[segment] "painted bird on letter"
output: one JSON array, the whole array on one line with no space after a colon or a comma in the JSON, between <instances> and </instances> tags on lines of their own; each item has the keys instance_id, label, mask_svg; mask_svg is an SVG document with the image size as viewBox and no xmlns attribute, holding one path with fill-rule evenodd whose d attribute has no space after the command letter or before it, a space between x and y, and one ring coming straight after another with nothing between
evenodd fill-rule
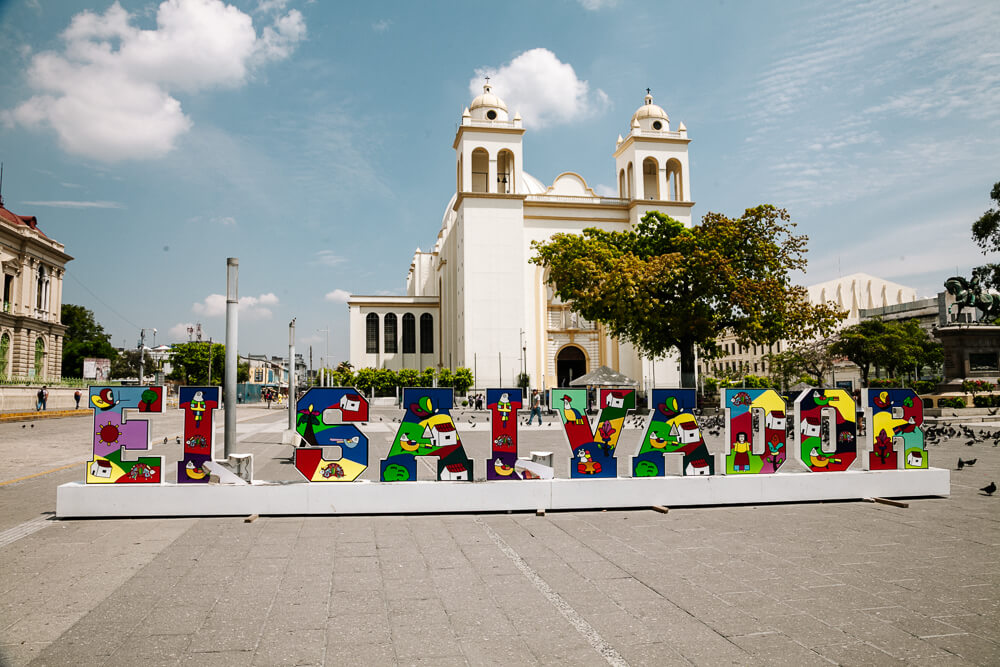
<instances>
[{"instance_id":1,"label":"painted bird on letter","mask_svg":"<svg viewBox=\"0 0 1000 667\"><path fill-rule=\"evenodd\" d=\"M565 394L562 398L564 405L563 411L566 424L567 423L571 423L581 425L586 425L586 421L579 411L572 407L570 397Z\"/></svg>"}]
</instances>

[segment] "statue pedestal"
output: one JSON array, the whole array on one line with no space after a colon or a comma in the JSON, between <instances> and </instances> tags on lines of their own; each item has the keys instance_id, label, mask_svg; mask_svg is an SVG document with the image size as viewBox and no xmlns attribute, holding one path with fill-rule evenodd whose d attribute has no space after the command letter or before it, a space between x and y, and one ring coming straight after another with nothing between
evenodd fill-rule
<instances>
[{"instance_id":1,"label":"statue pedestal","mask_svg":"<svg viewBox=\"0 0 1000 667\"><path fill-rule=\"evenodd\" d=\"M995 382L1000 374L1000 325L953 324L935 329L935 336L942 342L944 358L944 381L938 389L942 391L953 391L961 386L963 379L983 379Z\"/></svg>"}]
</instances>

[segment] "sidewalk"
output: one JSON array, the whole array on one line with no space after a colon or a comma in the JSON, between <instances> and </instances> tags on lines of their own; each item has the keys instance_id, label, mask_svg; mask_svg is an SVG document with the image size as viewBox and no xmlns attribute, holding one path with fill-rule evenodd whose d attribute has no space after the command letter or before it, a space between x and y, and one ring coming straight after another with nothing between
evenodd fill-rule
<instances>
[{"instance_id":1,"label":"sidewalk","mask_svg":"<svg viewBox=\"0 0 1000 667\"><path fill-rule=\"evenodd\" d=\"M248 524L242 518L51 521L42 513L53 510L56 484L80 477L81 470L68 470L0 487L0 512L14 505L35 517L0 533L0 665L74 665L198 664L225 665L495 664L806 665L855 664L978 665L1000 663L999 496L983 496L977 489L1000 476L1000 447L954 441L930 447L931 465L953 467L958 457L978 459L976 465L952 473L952 497L910 500L909 509L859 502L674 509L663 515L648 510L392 517L262 517ZM284 447L274 443L286 414L241 409L240 451L253 451L259 478L293 477ZM63 420L44 425L82 462L90 426L85 420ZM558 460L569 458L561 433L535 428L529 448L554 450ZM477 461L489 455L489 435L460 421L461 437ZM388 425L374 436L370 466L376 468L392 433L391 413L379 414ZM179 424L161 419L153 422L154 442ZM621 456L630 453L638 432L624 435ZM20 426L0 424L1 441Z\"/></svg>"}]
</instances>

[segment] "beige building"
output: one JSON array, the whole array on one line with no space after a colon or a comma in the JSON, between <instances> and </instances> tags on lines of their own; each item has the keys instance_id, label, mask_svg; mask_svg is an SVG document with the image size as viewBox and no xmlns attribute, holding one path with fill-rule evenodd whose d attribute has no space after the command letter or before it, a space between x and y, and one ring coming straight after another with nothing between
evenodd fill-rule
<instances>
[{"instance_id":1,"label":"beige building","mask_svg":"<svg viewBox=\"0 0 1000 667\"><path fill-rule=\"evenodd\" d=\"M4 207L0 196L0 271L3 277L3 299L0 314L0 377L18 377L42 381L60 379L63 340L66 329L61 323L62 285L66 263L73 258L64 252L64 246L40 231L35 216L16 215Z\"/></svg>"},{"instance_id":2,"label":"beige building","mask_svg":"<svg viewBox=\"0 0 1000 667\"><path fill-rule=\"evenodd\" d=\"M847 314L841 326L851 326L865 319L892 311L909 311L917 302L917 293L915 289L863 273L853 274L807 287L810 300L814 303L832 302ZM784 340L770 346L758 345L742 346L731 334L719 338L721 353L715 358L700 361L699 370L702 375L708 377L720 377L738 375L768 376L767 355L787 351L788 345ZM854 364L845 360L836 363L829 382L851 380L856 386L861 374Z\"/></svg>"}]
</instances>

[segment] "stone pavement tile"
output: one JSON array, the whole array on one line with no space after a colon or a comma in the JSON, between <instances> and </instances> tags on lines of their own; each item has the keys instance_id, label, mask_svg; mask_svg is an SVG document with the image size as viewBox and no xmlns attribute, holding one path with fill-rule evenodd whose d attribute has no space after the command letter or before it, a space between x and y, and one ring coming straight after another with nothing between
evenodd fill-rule
<instances>
[{"instance_id":1,"label":"stone pavement tile","mask_svg":"<svg viewBox=\"0 0 1000 667\"><path fill-rule=\"evenodd\" d=\"M687 603L679 606L703 623L725 637L736 635L745 635L769 630L767 624L750 613L731 606L722 600L705 598L707 599L695 604Z\"/></svg>"},{"instance_id":2,"label":"stone pavement tile","mask_svg":"<svg viewBox=\"0 0 1000 667\"><path fill-rule=\"evenodd\" d=\"M47 612L37 612L33 611L24 614L4 630L3 637L11 640L16 638L33 642L51 642L57 639L79 619L79 614L55 614Z\"/></svg>"},{"instance_id":3,"label":"stone pavement tile","mask_svg":"<svg viewBox=\"0 0 1000 667\"><path fill-rule=\"evenodd\" d=\"M814 651L824 657L838 665L849 667L855 665L875 665L904 664L904 661L894 657L865 642L856 641L843 644L835 644L816 647Z\"/></svg>"},{"instance_id":4,"label":"stone pavement tile","mask_svg":"<svg viewBox=\"0 0 1000 667\"><path fill-rule=\"evenodd\" d=\"M774 615L781 615L795 613L794 609L770 596L762 593L752 591L750 592L740 592L717 595L720 599L737 608L752 614L757 618L764 619Z\"/></svg>"},{"instance_id":5,"label":"stone pavement tile","mask_svg":"<svg viewBox=\"0 0 1000 667\"><path fill-rule=\"evenodd\" d=\"M243 667L251 665L253 660L253 651L218 651L216 652L191 652L185 653L177 664L182 665L197 665L197 667Z\"/></svg>"},{"instance_id":6,"label":"stone pavement tile","mask_svg":"<svg viewBox=\"0 0 1000 667\"><path fill-rule=\"evenodd\" d=\"M847 634L859 640L867 643L894 657L904 660L932 657L940 652L929 640L923 640L888 623L875 620L866 620L862 617L858 617L854 623L840 628Z\"/></svg>"},{"instance_id":7,"label":"stone pavement tile","mask_svg":"<svg viewBox=\"0 0 1000 667\"><path fill-rule=\"evenodd\" d=\"M622 657L631 665L637 666L646 665L660 667L684 666L691 665L689 661L664 642L647 643L625 642L614 642L613 645Z\"/></svg>"},{"instance_id":8,"label":"stone pavement tile","mask_svg":"<svg viewBox=\"0 0 1000 667\"><path fill-rule=\"evenodd\" d=\"M379 570L379 559L369 557L351 556L337 556L333 562L333 568L336 573L373 574Z\"/></svg>"},{"instance_id":9,"label":"stone pavement tile","mask_svg":"<svg viewBox=\"0 0 1000 667\"><path fill-rule=\"evenodd\" d=\"M820 619L808 614L771 615L763 619L768 626L807 648L830 644L842 644L851 642L852 638L839 629L823 623Z\"/></svg>"},{"instance_id":10,"label":"stone pavement tile","mask_svg":"<svg viewBox=\"0 0 1000 667\"><path fill-rule=\"evenodd\" d=\"M460 641L469 640L492 640L509 639L517 634L517 630L508 617L498 610L477 611L470 614L451 614L450 623L453 632Z\"/></svg>"},{"instance_id":11,"label":"stone pavement tile","mask_svg":"<svg viewBox=\"0 0 1000 667\"><path fill-rule=\"evenodd\" d=\"M520 633L516 639L543 665L558 664L600 665L606 666L608 662L578 633L567 625L565 629L540 629L530 633Z\"/></svg>"},{"instance_id":12,"label":"stone pavement tile","mask_svg":"<svg viewBox=\"0 0 1000 667\"><path fill-rule=\"evenodd\" d=\"M325 594L299 601L283 601L275 600L265 623L266 628L276 630L293 630L297 631L312 630L324 630L327 626L329 610L329 603Z\"/></svg>"},{"instance_id":13,"label":"stone pavement tile","mask_svg":"<svg viewBox=\"0 0 1000 667\"><path fill-rule=\"evenodd\" d=\"M306 629L296 630L278 629L267 627L263 633L254 655L252 664L267 667L283 665L323 665L328 639L326 629Z\"/></svg>"},{"instance_id":14,"label":"stone pavement tile","mask_svg":"<svg viewBox=\"0 0 1000 667\"><path fill-rule=\"evenodd\" d=\"M391 643L346 643L336 637L328 638L325 657L325 665L353 667L364 665L391 665L400 664L402 658L398 658Z\"/></svg>"},{"instance_id":15,"label":"stone pavement tile","mask_svg":"<svg viewBox=\"0 0 1000 667\"><path fill-rule=\"evenodd\" d=\"M971 613L967 614L936 617L935 619L956 627L961 632L967 632L978 635L989 640L1000 643L1000 617Z\"/></svg>"},{"instance_id":16,"label":"stone pavement tile","mask_svg":"<svg viewBox=\"0 0 1000 667\"><path fill-rule=\"evenodd\" d=\"M505 667L509 665L527 665L540 664L526 647L514 636L501 637L477 638L472 637L462 638L458 640L463 655L469 664L478 666L483 665L493 665Z\"/></svg>"},{"instance_id":17,"label":"stone pavement tile","mask_svg":"<svg viewBox=\"0 0 1000 667\"><path fill-rule=\"evenodd\" d=\"M116 651L105 659L105 664L110 666L131 667L138 665L148 666L169 665L175 665L184 656L191 641L191 635L143 635L139 633L133 633Z\"/></svg>"},{"instance_id":18,"label":"stone pavement tile","mask_svg":"<svg viewBox=\"0 0 1000 667\"><path fill-rule=\"evenodd\" d=\"M196 633L205 623L210 613L211 605L203 600L197 600L197 594L194 600L156 604L148 616L146 616L141 626L146 634L153 635L187 635Z\"/></svg>"},{"instance_id":19,"label":"stone pavement tile","mask_svg":"<svg viewBox=\"0 0 1000 667\"><path fill-rule=\"evenodd\" d=\"M48 644L45 642L17 642L13 643L0 643L0 665L7 667L21 667L30 663L33 659L39 655ZM5 640L9 640L14 638L4 634ZM76 664L84 664L80 662Z\"/></svg>"},{"instance_id":20,"label":"stone pavement tile","mask_svg":"<svg viewBox=\"0 0 1000 667\"><path fill-rule=\"evenodd\" d=\"M924 641L971 662L984 665L1000 663L1000 647L997 643L983 638L974 634L961 634L941 637L929 637Z\"/></svg>"},{"instance_id":21,"label":"stone pavement tile","mask_svg":"<svg viewBox=\"0 0 1000 667\"><path fill-rule=\"evenodd\" d=\"M461 649L457 639L447 623L442 624L433 622L426 623L421 619L408 619L407 623L399 622L391 622L391 642L398 655L407 660L419 657L448 657L461 655Z\"/></svg>"},{"instance_id":22,"label":"stone pavement tile","mask_svg":"<svg viewBox=\"0 0 1000 667\"><path fill-rule=\"evenodd\" d=\"M614 611L616 612L583 615L585 620L607 641L614 644L628 642L649 644L663 641L663 628L639 619L623 611Z\"/></svg>"},{"instance_id":23,"label":"stone pavement tile","mask_svg":"<svg viewBox=\"0 0 1000 667\"><path fill-rule=\"evenodd\" d=\"M335 640L348 643L387 643L391 641L391 622L384 614L358 614L353 616L332 618L328 619L325 628L326 635L328 644Z\"/></svg>"},{"instance_id":24,"label":"stone pavement tile","mask_svg":"<svg viewBox=\"0 0 1000 667\"><path fill-rule=\"evenodd\" d=\"M925 616L921 614L909 613L909 614L890 620L891 624L910 634L922 638L927 636L953 634L965 631L941 619L936 619Z\"/></svg>"},{"instance_id":25,"label":"stone pavement tile","mask_svg":"<svg viewBox=\"0 0 1000 667\"><path fill-rule=\"evenodd\" d=\"M722 664L744 665L754 660L746 651L698 620L690 619L685 622L679 622L667 628L662 640L692 663L705 665Z\"/></svg>"},{"instance_id":26,"label":"stone pavement tile","mask_svg":"<svg viewBox=\"0 0 1000 667\"><path fill-rule=\"evenodd\" d=\"M342 618L360 614L387 614L388 609L386 600L381 596L381 592L376 590L363 594L336 592L331 593L328 606L328 614L330 618Z\"/></svg>"},{"instance_id":27,"label":"stone pavement tile","mask_svg":"<svg viewBox=\"0 0 1000 667\"><path fill-rule=\"evenodd\" d=\"M797 643L788 637L777 632L759 633L751 635L730 637L731 641L745 650L752 655L770 665L786 665L793 667L812 665L820 665L829 666L829 661L813 651Z\"/></svg>"},{"instance_id":28,"label":"stone pavement tile","mask_svg":"<svg viewBox=\"0 0 1000 667\"><path fill-rule=\"evenodd\" d=\"M663 601L665 599L662 595L634 577L627 577L619 579L599 580L594 581L595 586L612 601L625 608Z\"/></svg>"}]
</instances>

